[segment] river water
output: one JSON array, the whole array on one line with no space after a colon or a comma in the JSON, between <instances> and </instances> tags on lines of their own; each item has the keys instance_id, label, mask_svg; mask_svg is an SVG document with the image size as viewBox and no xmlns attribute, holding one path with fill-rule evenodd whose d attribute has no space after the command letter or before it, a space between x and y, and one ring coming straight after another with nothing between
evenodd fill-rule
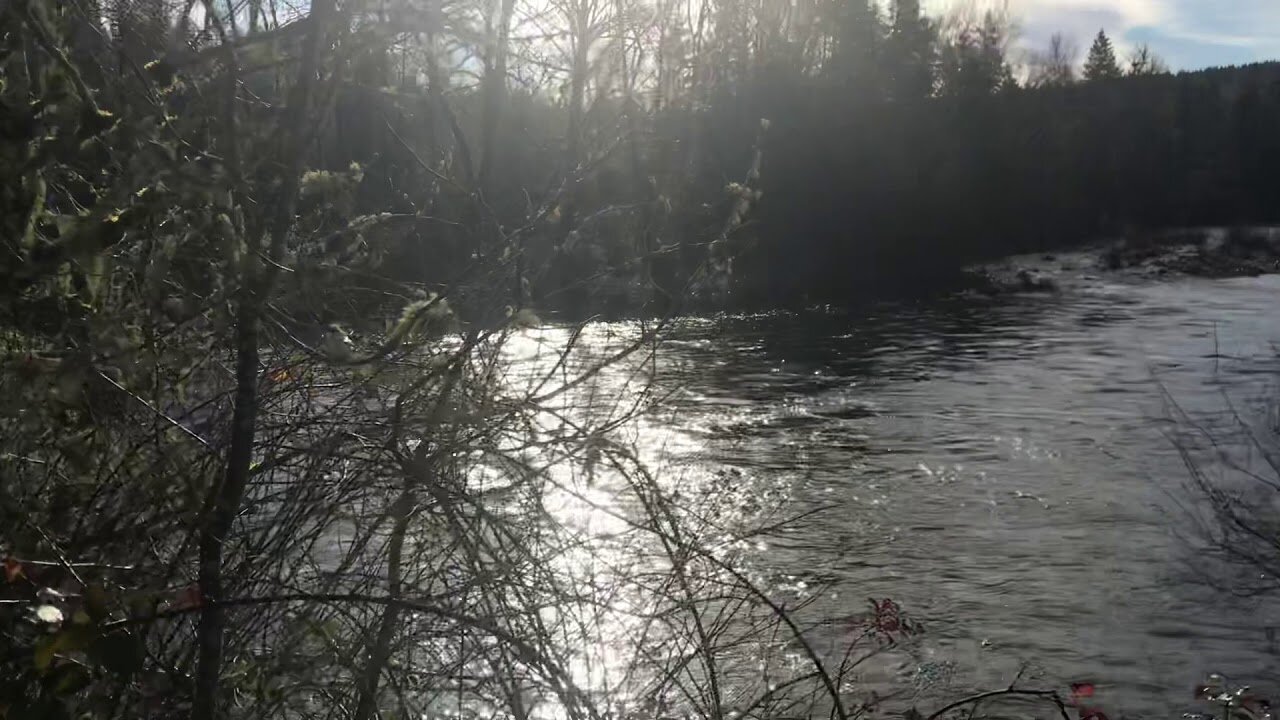
<instances>
[{"instance_id":1,"label":"river water","mask_svg":"<svg viewBox=\"0 0 1280 720\"><path fill-rule=\"evenodd\" d=\"M894 598L927 628L912 658L868 672L868 683L902 680L926 664L946 676L947 692L1006 686L1021 670L1024 685L1062 688L1071 681L1096 682L1100 701L1114 717L1173 717L1192 708L1191 688L1213 670L1258 689L1280 690L1280 647L1272 642L1280 614L1276 600L1239 598L1205 577L1198 535L1188 517L1199 506L1172 438L1192 419L1227 438L1229 404L1245 419L1264 422L1278 367L1273 341L1280 340L1280 276L1223 280L1143 278L1092 274L1090 257L1075 254L1049 263L1061 292L993 297L957 296L919 304L887 304L860 311L740 316L686 321L670 333L654 362L658 386L675 394L639 435L669 483L694 482L715 473L782 490L779 501L790 514L821 508L757 549L756 563L841 583L840 592L822 598L818 609L836 616L866 609L867 597Z\"/></svg>"}]
</instances>

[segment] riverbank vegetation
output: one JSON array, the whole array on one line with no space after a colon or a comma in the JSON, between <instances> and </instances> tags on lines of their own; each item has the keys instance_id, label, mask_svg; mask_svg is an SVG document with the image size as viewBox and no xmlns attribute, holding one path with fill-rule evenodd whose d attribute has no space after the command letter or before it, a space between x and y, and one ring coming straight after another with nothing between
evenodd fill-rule
<instances>
[{"instance_id":1,"label":"riverbank vegetation","mask_svg":"<svg viewBox=\"0 0 1280 720\"><path fill-rule=\"evenodd\" d=\"M889 601L816 628L802 613L821 584L783 591L777 578L746 560L758 537L784 522L749 483L728 478L697 497L652 474L625 434L653 403L651 352L670 320L643 324L625 337L584 339L594 328L543 329L529 302L529 259L540 242L577 243L610 209L578 203L577 189L636 148L625 128L558 163L517 223L487 185L511 181L491 147L472 148L451 96L410 97L450 140L445 149L412 135L358 78L401 35L372 7L321 0L287 24L276 5L223 16L214 4L185 7L178 48L168 47L167 9L135 5L102 7L34 1L5 4L0 43L1 204L0 341L4 363L0 423L0 716L7 718L186 718L563 717L567 718L853 716L869 699L850 679L857 664L916 635L917 625ZM391 145L353 160L354 146L327 142L352 103L374 110ZM455 50L474 16L419 7L417 46ZM744 222L758 172L747 171L706 241L715 245ZM692 281L715 284L725 264L710 252Z\"/></svg>"}]
</instances>

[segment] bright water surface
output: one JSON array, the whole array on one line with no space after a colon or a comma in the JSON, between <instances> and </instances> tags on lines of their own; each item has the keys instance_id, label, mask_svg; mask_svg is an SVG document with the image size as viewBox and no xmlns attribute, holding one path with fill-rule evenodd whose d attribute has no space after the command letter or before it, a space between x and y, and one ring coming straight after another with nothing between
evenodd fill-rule
<instances>
[{"instance_id":1,"label":"bright water surface","mask_svg":"<svg viewBox=\"0 0 1280 720\"><path fill-rule=\"evenodd\" d=\"M1279 363L1272 343L1280 339L1280 276L1223 280L1154 280L1092 275L1087 257L1069 257L1054 264L1064 286L1059 294L953 299L915 305L886 305L858 313L783 314L698 320L681 324L657 355L659 385L676 396L640 434L669 480L693 483L717 470L738 469L745 481L786 488L786 512L827 508L760 550L756 562L812 578L833 578L845 583L840 595L823 597L822 610L837 616L865 610L867 596L895 598L928 626L917 659L868 672L867 682L910 677L922 658L931 668L954 668L951 691L1005 686L1025 666L1028 686L1062 687L1073 679L1098 682L1099 698L1114 717L1174 717L1191 708L1191 688L1213 669L1261 689L1280 690L1280 652L1267 628L1280 626L1280 602L1241 599L1205 583L1195 561L1202 557L1182 506L1195 507L1185 467L1169 436L1176 430L1169 398L1198 421L1225 429L1228 399L1245 417L1262 421Z\"/></svg>"}]
</instances>

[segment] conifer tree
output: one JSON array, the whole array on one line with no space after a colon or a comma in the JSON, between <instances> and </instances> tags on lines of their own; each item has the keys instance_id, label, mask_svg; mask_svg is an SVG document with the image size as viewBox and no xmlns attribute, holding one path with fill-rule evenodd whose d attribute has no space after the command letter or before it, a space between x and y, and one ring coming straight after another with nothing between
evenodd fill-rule
<instances>
[{"instance_id":1,"label":"conifer tree","mask_svg":"<svg viewBox=\"0 0 1280 720\"><path fill-rule=\"evenodd\" d=\"M1084 69L1084 78L1089 81L1113 79L1122 75L1112 43L1103 30L1100 30L1090 49Z\"/></svg>"}]
</instances>

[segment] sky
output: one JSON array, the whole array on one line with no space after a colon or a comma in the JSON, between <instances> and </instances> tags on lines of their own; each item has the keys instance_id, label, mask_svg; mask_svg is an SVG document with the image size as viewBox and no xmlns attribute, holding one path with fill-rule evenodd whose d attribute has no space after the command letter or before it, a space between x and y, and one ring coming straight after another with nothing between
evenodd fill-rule
<instances>
[{"instance_id":1,"label":"sky","mask_svg":"<svg viewBox=\"0 0 1280 720\"><path fill-rule=\"evenodd\" d=\"M1280 0L1007 0L1008 6L1020 27L1020 46L1032 49L1044 47L1053 33L1061 32L1078 47L1081 61L1098 30L1105 29L1123 56L1128 49L1145 42L1175 70L1238 64L1267 60L1280 60ZM956 0L926 0L925 6L934 12L956 5ZM987 4L1006 0L985 0ZM980 8L984 0L977 0ZM971 0L960 0L971 5Z\"/></svg>"}]
</instances>

